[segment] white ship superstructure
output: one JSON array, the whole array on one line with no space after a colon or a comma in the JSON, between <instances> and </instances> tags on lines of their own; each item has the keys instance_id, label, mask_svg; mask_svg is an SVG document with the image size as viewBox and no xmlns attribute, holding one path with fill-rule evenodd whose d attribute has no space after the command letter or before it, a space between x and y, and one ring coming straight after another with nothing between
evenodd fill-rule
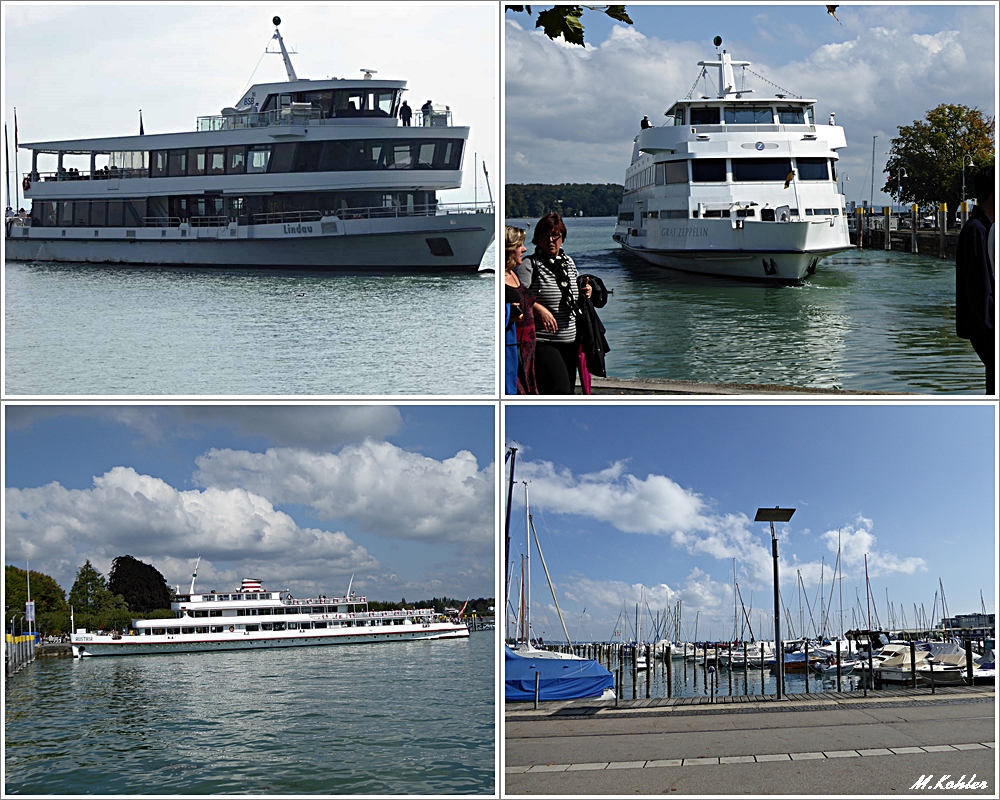
<instances>
[{"instance_id":1,"label":"white ship superstructure","mask_svg":"<svg viewBox=\"0 0 1000 800\"><path fill-rule=\"evenodd\" d=\"M665 126L644 128L635 139L614 237L623 248L653 264L689 272L774 282L795 282L814 272L822 257L850 248L845 202L837 187L837 151L847 145L843 128L834 124L815 124L815 101L778 94L770 98L751 97L751 91L738 87L733 67L748 67L750 62L736 61L723 49L714 61L699 62L705 78L709 67L718 67L718 96L682 99L669 108Z\"/></svg>"},{"instance_id":2,"label":"white ship superstructure","mask_svg":"<svg viewBox=\"0 0 1000 800\"><path fill-rule=\"evenodd\" d=\"M70 635L73 657L82 657L236 650L458 638L467 638L470 632L465 624L448 620L428 608L371 612L365 597L349 593L342 597L293 598L288 591L267 592L259 580L245 579L239 590L231 593L194 593L177 595L172 603L173 618L135 619L127 632L91 632L81 629Z\"/></svg>"},{"instance_id":3,"label":"white ship superstructure","mask_svg":"<svg viewBox=\"0 0 1000 800\"><path fill-rule=\"evenodd\" d=\"M370 69L357 79L308 80L297 77L276 27L288 81L252 85L236 103L215 116L201 117L191 132L25 143L20 147L32 150L31 171L23 176L22 186L33 207L27 224L8 224L5 241L7 259L79 262L322 269L476 270L494 235L494 204L441 204L437 193L460 187L468 127L453 126L450 106L425 105L413 111L412 124L403 125L398 117L407 82L374 78ZM67 168L66 156L89 157L89 169ZM39 156L51 162L49 171L41 170Z\"/></svg>"}]
</instances>

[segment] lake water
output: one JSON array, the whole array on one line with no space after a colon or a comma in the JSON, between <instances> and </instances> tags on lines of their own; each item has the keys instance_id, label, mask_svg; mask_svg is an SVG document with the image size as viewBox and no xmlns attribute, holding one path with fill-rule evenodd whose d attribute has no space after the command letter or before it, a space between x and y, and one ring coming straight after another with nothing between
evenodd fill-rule
<instances>
[{"instance_id":1,"label":"lake water","mask_svg":"<svg viewBox=\"0 0 1000 800\"><path fill-rule=\"evenodd\" d=\"M80 659L42 658L5 682L5 794L343 794L492 794L495 790L496 737L495 706L495 636L488 630L461 640L313 647L279 650Z\"/></svg>"},{"instance_id":2,"label":"lake water","mask_svg":"<svg viewBox=\"0 0 1000 800\"><path fill-rule=\"evenodd\" d=\"M968 342L955 336L955 261L891 251L849 251L821 260L816 274L798 286L768 286L684 274L652 266L624 252L612 240L614 218L568 218L565 249L582 271L598 275L614 293L600 313L612 351L606 356L609 377L789 385L794 387L897 392L983 394L984 368ZM537 220L510 220L506 223L522 227Z\"/></svg>"},{"instance_id":3,"label":"lake water","mask_svg":"<svg viewBox=\"0 0 1000 800\"><path fill-rule=\"evenodd\" d=\"M496 276L491 272L467 275L439 274L407 276L268 272L246 270L121 267L44 263L5 263L6 394L169 395L282 395L371 394L496 395ZM495 255L491 245L480 267L493 269Z\"/></svg>"}]
</instances>

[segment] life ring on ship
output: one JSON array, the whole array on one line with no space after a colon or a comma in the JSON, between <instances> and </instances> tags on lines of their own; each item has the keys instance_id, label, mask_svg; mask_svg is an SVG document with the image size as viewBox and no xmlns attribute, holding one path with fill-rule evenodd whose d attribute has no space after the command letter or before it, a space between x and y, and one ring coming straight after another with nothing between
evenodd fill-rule
<instances>
[{"instance_id":1,"label":"life ring on ship","mask_svg":"<svg viewBox=\"0 0 1000 800\"><path fill-rule=\"evenodd\" d=\"M22 182L22 189L26 191L30 189L31 183L30 179L26 177L25 177Z\"/></svg>"},{"instance_id":2,"label":"life ring on ship","mask_svg":"<svg viewBox=\"0 0 1000 800\"><path fill-rule=\"evenodd\" d=\"M229 628L229 632L234 632L235 630L235 628L232 624Z\"/></svg>"}]
</instances>

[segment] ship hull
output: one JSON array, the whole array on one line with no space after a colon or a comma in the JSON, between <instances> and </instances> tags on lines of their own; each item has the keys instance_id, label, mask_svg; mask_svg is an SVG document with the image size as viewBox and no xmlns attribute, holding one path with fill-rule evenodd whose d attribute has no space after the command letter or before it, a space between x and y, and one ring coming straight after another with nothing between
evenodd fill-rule
<instances>
[{"instance_id":1,"label":"ship hull","mask_svg":"<svg viewBox=\"0 0 1000 800\"><path fill-rule=\"evenodd\" d=\"M396 220L327 220L304 223L204 228L171 228L105 229L15 228L5 242L5 258L11 261L88 263L92 264L320 270L477 272L494 235L493 213L433 216L407 225L389 224Z\"/></svg>"},{"instance_id":2,"label":"ship hull","mask_svg":"<svg viewBox=\"0 0 1000 800\"><path fill-rule=\"evenodd\" d=\"M197 637L137 636L112 637L93 634L74 634L71 638L73 657L90 657L166 654L269 649L294 647L465 638L469 636L468 628L463 625L433 623L429 625L386 626L389 630L374 632L331 631L320 635L314 630L273 632L268 636L246 634L242 631Z\"/></svg>"}]
</instances>

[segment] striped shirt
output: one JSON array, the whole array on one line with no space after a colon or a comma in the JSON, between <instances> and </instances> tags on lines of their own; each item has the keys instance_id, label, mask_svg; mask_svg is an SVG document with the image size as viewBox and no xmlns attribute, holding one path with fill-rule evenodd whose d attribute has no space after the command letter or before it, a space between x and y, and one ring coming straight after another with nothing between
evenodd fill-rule
<instances>
[{"instance_id":1,"label":"striped shirt","mask_svg":"<svg viewBox=\"0 0 1000 800\"><path fill-rule=\"evenodd\" d=\"M577 269L572 259L561 250L559 256L553 258L537 251L534 254L526 257L516 269L517 274L523 285L535 295L537 303L544 306L554 314L558 327L555 333L545 331L536 310L536 337L539 342L573 342L576 338L576 320L561 291L553 268L557 259L562 259L565 263L569 281L569 291L574 303L578 300Z\"/></svg>"}]
</instances>

